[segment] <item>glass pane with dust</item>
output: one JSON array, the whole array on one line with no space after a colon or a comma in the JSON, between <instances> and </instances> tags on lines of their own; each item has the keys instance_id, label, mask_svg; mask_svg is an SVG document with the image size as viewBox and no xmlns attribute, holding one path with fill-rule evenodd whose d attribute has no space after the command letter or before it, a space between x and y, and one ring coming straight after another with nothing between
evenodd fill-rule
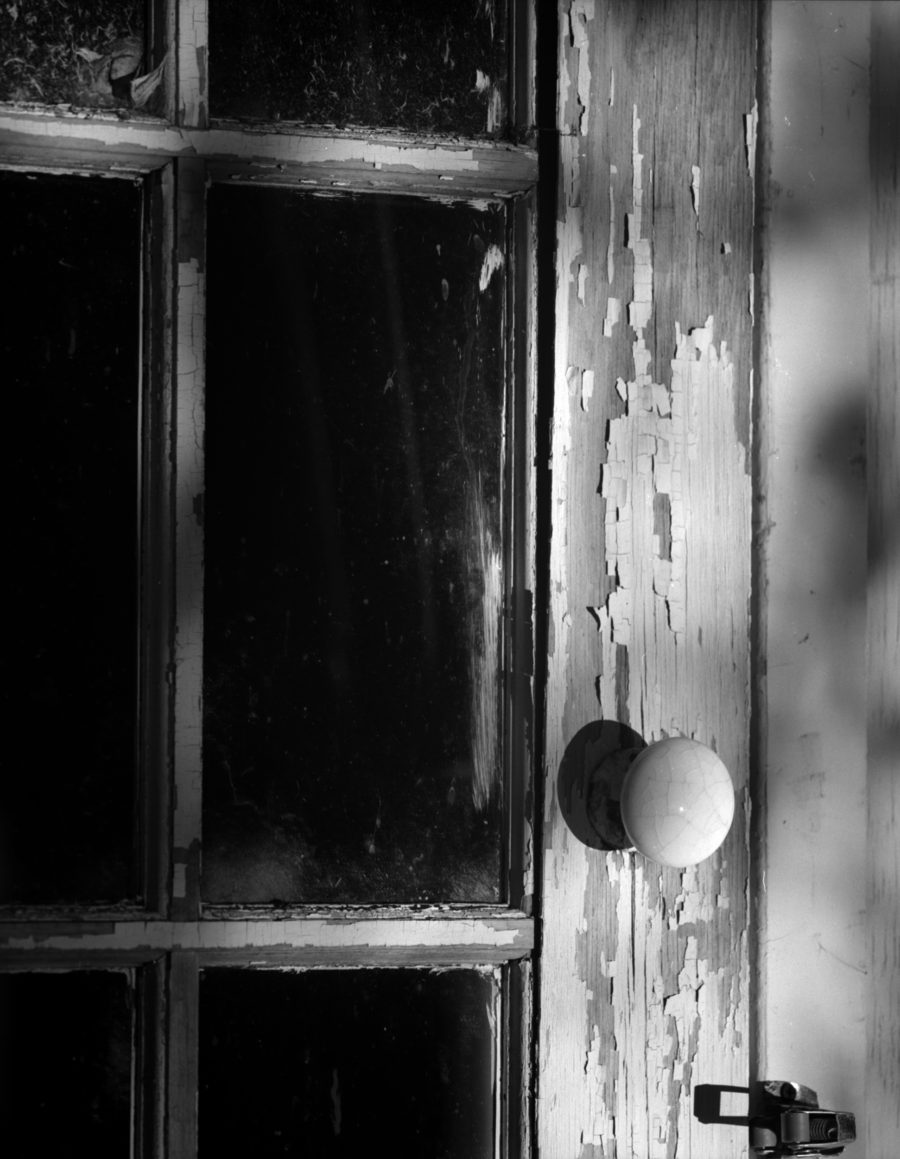
<instances>
[{"instance_id":1,"label":"glass pane with dust","mask_svg":"<svg viewBox=\"0 0 900 1159\"><path fill-rule=\"evenodd\" d=\"M145 0L20 0L16 3L0 3L0 42L3 46L3 67L0 71L0 100L19 104L68 105L84 108L154 111L154 102L161 97L161 72L154 71L145 36Z\"/></svg>"},{"instance_id":2,"label":"glass pane with dust","mask_svg":"<svg viewBox=\"0 0 900 1159\"><path fill-rule=\"evenodd\" d=\"M5 1159L31 1159L35 1156L71 1157L88 1155L95 1159L121 1159L131 1153L132 1089L133 990L127 973L84 971L68 973L0 974L0 1135Z\"/></svg>"},{"instance_id":3,"label":"glass pane with dust","mask_svg":"<svg viewBox=\"0 0 900 1159\"><path fill-rule=\"evenodd\" d=\"M218 0L210 5L210 107L213 117L328 125L396 128L424 133L495 137L507 132L507 17L505 0L445 0L441 3L411 3L407 0L356 0L337 8L331 0Z\"/></svg>"},{"instance_id":4,"label":"glass pane with dust","mask_svg":"<svg viewBox=\"0 0 900 1159\"><path fill-rule=\"evenodd\" d=\"M506 573L503 527L505 220L503 209L400 198L324 198L276 190L215 186L209 204L203 855L205 899L216 902L334 902L495 901L500 895L502 604Z\"/></svg>"},{"instance_id":5,"label":"glass pane with dust","mask_svg":"<svg viewBox=\"0 0 900 1159\"><path fill-rule=\"evenodd\" d=\"M7 750L0 787L0 902L40 903L121 901L137 894L134 840L138 643L138 589L140 385L141 187L132 180L10 173L0 174L0 259L9 293L0 322L0 350L5 379L5 471L7 563L3 570L3 603L10 611L3 640L2 710L21 740Z\"/></svg>"},{"instance_id":6,"label":"glass pane with dust","mask_svg":"<svg viewBox=\"0 0 900 1159\"><path fill-rule=\"evenodd\" d=\"M201 1159L233 1153L258 1157L314 1156L318 1159L357 1159L362 1155L389 1155L394 1159L490 1159L494 1156L495 1030L499 991L493 975L472 970L433 971L380 969L297 973L216 969L204 972L201 979L200 1022L199 1154Z\"/></svg>"}]
</instances>

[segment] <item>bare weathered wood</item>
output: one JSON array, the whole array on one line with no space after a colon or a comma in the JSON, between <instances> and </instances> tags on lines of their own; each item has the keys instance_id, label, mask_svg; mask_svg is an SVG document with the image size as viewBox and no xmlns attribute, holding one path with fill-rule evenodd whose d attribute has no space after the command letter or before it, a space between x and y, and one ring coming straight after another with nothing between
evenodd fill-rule
<instances>
[{"instance_id":1,"label":"bare weathered wood","mask_svg":"<svg viewBox=\"0 0 900 1159\"><path fill-rule=\"evenodd\" d=\"M142 898L148 911L162 915L168 912L170 868L171 756L169 741L171 718L171 685L168 679L172 645L173 512L170 500L173 482L170 443L172 400L173 265L175 192L173 164L166 164L148 176L144 191L143 288L144 292L141 443L141 525L142 529L141 620L141 699L139 759L142 800L141 849L143 860Z\"/></svg>"},{"instance_id":2,"label":"bare weathered wood","mask_svg":"<svg viewBox=\"0 0 900 1159\"><path fill-rule=\"evenodd\" d=\"M535 468L537 352L536 348L537 216L534 195L522 197L511 205L510 220L512 229L511 268L507 286L507 315L510 321L506 356L510 403L507 416L505 478L509 493L509 520L506 531L509 555L509 584L504 595L508 654L503 664L506 687L503 748L508 762L505 770L506 868L505 899L510 906L531 915L535 888L535 863L533 802L535 787L535 686L536 498Z\"/></svg>"},{"instance_id":3,"label":"bare weathered wood","mask_svg":"<svg viewBox=\"0 0 900 1159\"><path fill-rule=\"evenodd\" d=\"M869 571L867 599L868 812L867 877L869 999L868 1003L865 1126L866 1154L873 1158L896 1151L900 1128L900 841L897 836L900 819L900 390L900 83L900 5L879 0L871 8L871 130L870 134L871 212L870 386L868 416L868 549Z\"/></svg>"},{"instance_id":4,"label":"bare weathered wood","mask_svg":"<svg viewBox=\"0 0 900 1159\"><path fill-rule=\"evenodd\" d=\"M319 132L255 129L178 127L149 120L120 121L105 115L73 113L65 116L34 112L16 113L5 111L0 115L0 149L6 165L25 167L48 165L86 171L140 171L154 168L170 157L206 157L216 178L367 191L411 192L444 197L507 196L532 188L537 178L536 153L530 148L499 142L455 142L433 138L414 138L375 133L327 136Z\"/></svg>"},{"instance_id":5,"label":"bare weathered wood","mask_svg":"<svg viewBox=\"0 0 900 1159\"><path fill-rule=\"evenodd\" d=\"M177 203L174 431L172 445L174 460L174 527L176 564L174 590L173 663L168 674L172 685L173 722L172 737L174 792L171 882L171 913L175 919L190 920L199 916L202 777L203 487L203 446L205 387L205 173L202 162L182 157L176 168Z\"/></svg>"},{"instance_id":6,"label":"bare weathered wood","mask_svg":"<svg viewBox=\"0 0 900 1159\"><path fill-rule=\"evenodd\" d=\"M222 955L238 960L256 960L270 955L291 957L299 961L359 960L433 961L456 960L500 962L529 955L534 945L533 920L519 912L433 914L428 916L369 914L362 916L349 912L279 919L272 916L242 919L169 922L160 920L68 923L47 922L38 933L33 924L4 923L0 931L3 956L9 963L68 957L69 969L76 959L90 961L114 954L130 961L149 961L162 952L187 950L207 955Z\"/></svg>"},{"instance_id":7,"label":"bare weathered wood","mask_svg":"<svg viewBox=\"0 0 900 1159\"><path fill-rule=\"evenodd\" d=\"M755 15L752 3L661 4L568 0L560 5L559 181L555 385L552 443L551 553L537 1143L544 1156L730 1156L745 1152L746 1130L700 1123L692 1116L691 1090L697 1083L745 1085L748 1077L747 834L750 543L749 412L751 374L753 169ZM603 854L588 848L567 829L555 785L566 747L583 726L600 718L628 724L649 740L680 732L715 747L731 771L738 792L734 826L722 850L695 870L663 870L634 854Z\"/></svg>"},{"instance_id":8,"label":"bare weathered wood","mask_svg":"<svg viewBox=\"0 0 900 1159\"><path fill-rule=\"evenodd\" d=\"M197 1152L197 1107L199 1083L199 985L200 971L198 955L191 952L179 952L172 955L169 961L166 992L166 1046L167 1056L166 1079L166 1144L164 1153L168 1159L195 1159Z\"/></svg>"},{"instance_id":9,"label":"bare weathered wood","mask_svg":"<svg viewBox=\"0 0 900 1159\"><path fill-rule=\"evenodd\" d=\"M178 41L176 106L178 123L185 126L204 128L208 125L208 85L209 81L208 40L208 0L174 0L177 4L177 33Z\"/></svg>"},{"instance_id":10,"label":"bare weathered wood","mask_svg":"<svg viewBox=\"0 0 900 1159\"><path fill-rule=\"evenodd\" d=\"M134 1063L135 1117L135 1155L140 1159L148 1159L165 1154L166 1090L166 978L168 963L161 955L137 972L135 1009L137 1021Z\"/></svg>"}]
</instances>

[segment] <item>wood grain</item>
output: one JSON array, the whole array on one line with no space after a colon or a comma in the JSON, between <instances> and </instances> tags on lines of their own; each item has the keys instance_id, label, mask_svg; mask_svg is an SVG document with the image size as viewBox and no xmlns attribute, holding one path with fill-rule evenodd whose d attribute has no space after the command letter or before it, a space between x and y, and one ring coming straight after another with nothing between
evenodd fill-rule
<instances>
[{"instance_id":1,"label":"wood grain","mask_svg":"<svg viewBox=\"0 0 900 1159\"><path fill-rule=\"evenodd\" d=\"M868 415L868 542L869 576L867 599L868 682L868 858L869 984L865 1124L866 1154L873 1158L895 1152L900 1131L900 839L900 596L900 331L900 74L896 68L900 50L900 5L880 2L871 8L871 128L870 135L871 205L870 389Z\"/></svg>"},{"instance_id":2,"label":"wood grain","mask_svg":"<svg viewBox=\"0 0 900 1159\"><path fill-rule=\"evenodd\" d=\"M755 15L751 3L659 4L573 0L560 5L559 185L557 235L557 332L552 449L552 523L538 1080L538 1142L545 1156L728 1156L746 1153L746 1129L697 1123L691 1112L695 1084L747 1085L749 973L747 957L750 517L749 444L752 322L753 160L747 141L754 114ZM599 719L619 720L650 740L682 732L714 747L728 765L738 790L735 823L723 849L694 870L663 870L632 853L600 853L578 842L562 818L555 784L566 746L584 725Z\"/></svg>"},{"instance_id":3,"label":"wood grain","mask_svg":"<svg viewBox=\"0 0 900 1159\"><path fill-rule=\"evenodd\" d=\"M202 755L203 534L202 525L204 400L205 396L205 174L201 161L181 158L176 169L177 200L174 436L173 445L175 468L174 493L175 576L174 591L173 659L171 671L173 725L172 758L174 784L172 838L171 917L187 921L199 917Z\"/></svg>"}]
</instances>

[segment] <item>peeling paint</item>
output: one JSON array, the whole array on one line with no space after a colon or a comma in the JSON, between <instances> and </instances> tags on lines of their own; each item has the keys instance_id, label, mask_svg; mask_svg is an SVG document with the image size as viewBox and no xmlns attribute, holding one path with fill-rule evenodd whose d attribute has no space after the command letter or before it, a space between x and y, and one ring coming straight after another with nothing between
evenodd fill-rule
<instances>
[{"instance_id":1,"label":"peeling paint","mask_svg":"<svg viewBox=\"0 0 900 1159\"><path fill-rule=\"evenodd\" d=\"M588 131L588 112L590 104L590 94L591 74L589 56L590 44L586 24L594 19L595 0L573 0L569 13L569 27L571 42L578 54L577 83L578 116L575 128L579 135L586 135Z\"/></svg>"},{"instance_id":2,"label":"peeling paint","mask_svg":"<svg viewBox=\"0 0 900 1159\"><path fill-rule=\"evenodd\" d=\"M722 404L733 408L733 371L726 342L713 343L713 317L684 333L679 322L675 323L675 350L669 384L654 383L650 374L651 353L643 335L652 314L653 271L651 241L641 236L643 200L642 157L639 148L640 119L635 105L633 112L633 206L630 214L628 245L634 252L634 299L629 306L629 323L635 334L632 350L634 378L615 385L626 406L624 415L611 421L601 491L606 503L606 572L616 583L599 615L601 629L612 644L630 645L635 587L643 588L640 575L650 560L651 578L649 586L663 605L666 625L676 637L685 632L687 623L686 570L688 547L688 514L700 500L690 493L691 465L698 462L703 409L711 405L717 415ZM657 495L668 497L670 524L661 534L652 517ZM738 460L742 474L745 466L742 453Z\"/></svg>"},{"instance_id":3,"label":"peeling paint","mask_svg":"<svg viewBox=\"0 0 900 1159\"><path fill-rule=\"evenodd\" d=\"M603 331L604 337L612 337L614 328L620 319L621 313L621 301L616 298L607 298L607 312L604 320Z\"/></svg>"},{"instance_id":4,"label":"peeling paint","mask_svg":"<svg viewBox=\"0 0 900 1159\"><path fill-rule=\"evenodd\" d=\"M110 921L103 924L83 922L58 932L49 922L45 931L37 932L33 923L27 930L5 933L2 945L6 955L44 951L116 952L145 951L149 955L169 950L253 952L259 958L266 949L321 950L324 956L333 951L356 949L384 950L417 948L444 957L474 949L486 956L520 957L533 948L532 922L520 915L512 917L443 918L431 915L418 920L378 916L361 918L351 913L343 917L328 918L310 917L266 920L258 918L172 922L158 920Z\"/></svg>"},{"instance_id":5,"label":"peeling paint","mask_svg":"<svg viewBox=\"0 0 900 1159\"><path fill-rule=\"evenodd\" d=\"M203 422L205 315L205 274L200 246L194 232L184 228L179 237L179 261L177 267L176 418L176 460L178 464L176 532L178 568L176 575L176 623L174 677L174 758L176 785L172 823L173 862L172 866L173 898L178 916L190 916L199 896L199 844L201 828L202 730L200 707L202 696L202 577L203 535L192 499L203 492L202 426ZM204 194L203 178L193 162L184 162L181 171L179 217L191 219Z\"/></svg>"},{"instance_id":6,"label":"peeling paint","mask_svg":"<svg viewBox=\"0 0 900 1159\"><path fill-rule=\"evenodd\" d=\"M312 133L283 134L272 128L243 132L225 128L203 129L186 120L182 126L161 126L155 121L119 120L112 114L102 114L1 111L0 116L0 146L11 163L21 152L23 163L33 167L35 150L58 149L69 154L77 168L79 155L106 171L118 165L123 171L153 169L166 157L206 157L216 177L260 178L325 187L343 177L351 188L396 189L404 184L447 194L446 185L452 182L454 191L484 196L485 187L498 194L517 192L535 183L537 176L537 153L527 148L438 141L403 141L375 135L326 137Z\"/></svg>"},{"instance_id":7,"label":"peeling paint","mask_svg":"<svg viewBox=\"0 0 900 1159\"><path fill-rule=\"evenodd\" d=\"M734 361L746 351L747 321L734 315L734 279L743 279L749 263L747 186L732 179L735 164L743 178L741 117L753 79L752 6L693 6L673 22L650 8L617 1L597 7L595 25L585 25L594 83L603 78L585 122L575 94L581 52L570 30L577 6L564 5L560 51L560 179L553 415L547 729L548 777L545 790L538 1124L541 1153L590 1159L738 1156L746 1149L746 1132L693 1119L692 1090L699 1082L735 1084L747 1081L746 882L741 833L723 855L686 872L661 871L634 854L587 850L562 819L557 780L577 731L588 721L621 721L650 739L679 732L715 745L739 777L745 775L750 497L745 450L735 436L735 418L748 398ZM720 40L726 20L737 67L710 79L701 62ZM698 101L708 133L684 122L685 100ZM579 306L579 267L607 280L585 285L589 311ZM716 233L710 246L700 240L700 212ZM735 250L727 263L716 252L725 239ZM619 68L637 42L635 69ZM589 407L584 404L587 372L594 374ZM682 272L677 265L683 247L691 259ZM586 125L587 143L572 128ZM719 176L728 167L727 191Z\"/></svg>"},{"instance_id":8,"label":"peeling paint","mask_svg":"<svg viewBox=\"0 0 900 1159\"><path fill-rule=\"evenodd\" d=\"M589 272L588 267L582 263L578 263L577 282L577 295L580 302L584 305L585 299L585 290Z\"/></svg>"},{"instance_id":9,"label":"peeling paint","mask_svg":"<svg viewBox=\"0 0 900 1159\"><path fill-rule=\"evenodd\" d=\"M494 275L504 268L504 254L496 244L490 244L484 256L479 278L479 289L482 293L486 291Z\"/></svg>"},{"instance_id":10,"label":"peeling paint","mask_svg":"<svg viewBox=\"0 0 900 1159\"><path fill-rule=\"evenodd\" d=\"M208 48L208 0L178 0L178 22L179 26L178 49L179 121L182 125L205 128L208 123L207 90L208 84L207 66Z\"/></svg>"},{"instance_id":11,"label":"peeling paint","mask_svg":"<svg viewBox=\"0 0 900 1159\"><path fill-rule=\"evenodd\" d=\"M759 119L758 102L754 101L751 111L744 116L745 152L748 172L751 182L755 182L757 137Z\"/></svg>"},{"instance_id":12,"label":"peeling paint","mask_svg":"<svg viewBox=\"0 0 900 1159\"><path fill-rule=\"evenodd\" d=\"M581 406L583 411L588 411L590 402L594 391L594 371L590 369L585 369L582 375Z\"/></svg>"},{"instance_id":13,"label":"peeling paint","mask_svg":"<svg viewBox=\"0 0 900 1159\"><path fill-rule=\"evenodd\" d=\"M610 166L609 199L609 231L607 249L607 281L612 288L615 275L615 251L616 247L615 234L616 211L615 206L615 192L612 177L617 174L617 166Z\"/></svg>"}]
</instances>

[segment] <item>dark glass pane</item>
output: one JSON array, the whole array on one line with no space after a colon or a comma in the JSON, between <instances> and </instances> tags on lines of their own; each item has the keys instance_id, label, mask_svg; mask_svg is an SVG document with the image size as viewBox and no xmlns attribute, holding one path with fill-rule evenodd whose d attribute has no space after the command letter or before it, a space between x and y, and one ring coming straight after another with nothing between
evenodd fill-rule
<instances>
[{"instance_id":1,"label":"dark glass pane","mask_svg":"<svg viewBox=\"0 0 900 1159\"><path fill-rule=\"evenodd\" d=\"M9 292L0 321L0 353L5 376L5 483L8 554L2 577L4 605L9 611L2 654L3 713L23 740L8 749L0 776L0 901L39 902L119 900L134 893L133 817L136 686L136 582L141 189L131 181L68 177L35 177L0 173L0 262Z\"/></svg>"},{"instance_id":2,"label":"dark glass pane","mask_svg":"<svg viewBox=\"0 0 900 1159\"><path fill-rule=\"evenodd\" d=\"M317 1159L356 1159L363 1155L389 1155L393 1159L489 1159L493 1154L494 1033L497 989L492 977L469 971L382 970L318 971L302 974L216 970L206 972L201 981L200 1046L199 1156L244 1154L259 1157L313 1156Z\"/></svg>"},{"instance_id":3,"label":"dark glass pane","mask_svg":"<svg viewBox=\"0 0 900 1159\"><path fill-rule=\"evenodd\" d=\"M297 121L309 124L364 125L463 135L498 135L506 130L506 3L468 0L410 4L408 0L354 0L337 11L332 0L218 0L210 6L210 108L215 117Z\"/></svg>"},{"instance_id":4,"label":"dark glass pane","mask_svg":"<svg viewBox=\"0 0 900 1159\"><path fill-rule=\"evenodd\" d=\"M52 1156L56 1159L127 1159L130 1153L132 1042L132 994L128 978L123 974L86 972L62 974L0 975L0 1131L5 1159L31 1159L35 1156Z\"/></svg>"},{"instance_id":5,"label":"dark glass pane","mask_svg":"<svg viewBox=\"0 0 900 1159\"><path fill-rule=\"evenodd\" d=\"M210 197L207 437L204 794L204 892L211 901L326 901L495 900L499 881L499 624L503 570L500 547L503 396L503 212L400 199L325 199L271 190L215 187Z\"/></svg>"},{"instance_id":6,"label":"dark glass pane","mask_svg":"<svg viewBox=\"0 0 900 1159\"><path fill-rule=\"evenodd\" d=\"M69 104L84 107L149 108L150 64L144 41L144 0L20 0L0 5L0 42L3 46L4 63L0 75L0 100L22 103ZM140 77L145 78L140 85L131 84Z\"/></svg>"}]
</instances>

